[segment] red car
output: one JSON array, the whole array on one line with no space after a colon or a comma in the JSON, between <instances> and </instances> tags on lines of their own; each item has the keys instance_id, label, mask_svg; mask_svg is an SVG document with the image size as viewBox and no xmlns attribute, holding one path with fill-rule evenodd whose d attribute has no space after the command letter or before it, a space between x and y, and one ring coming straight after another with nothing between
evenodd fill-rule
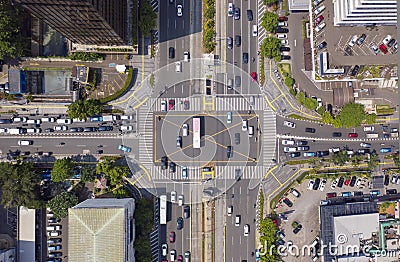
<instances>
[{"instance_id":1,"label":"red car","mask_svg":"<svg viewBox=\"0 0 400 262\"><path fill-rule=\"evenodd\" d=\"M170 243L174 243L175 241L175 236L176 236L174 231L171 231L169 237L169 239Z\"/></svg>"},{"instance_id":2,"label":"red car","mask_svg":"<svg viewBox=\"0 0 400 262\"><path fill-rule=\"evenodd\" d=\"M327 193L326 196L328 198L336 197L337 195L337 193L335 192L330 192L332 193Z\"/></svg>"},{"instance_id":3,"label":"red car","mask_svg":"<svg viewBox=\"0 0 400 262\"><path fill-rule=\"evenodd\" d=\"M350 184L351 180L350 179L346 179L344 182L344 185L348 186Z\"/></svg>"},{"instance_id":4,"label":"red car","mask_svg":"<svg viewBox=\"0 0 400 262\"><path fill-rule=\"evenodd\" d=\"M287 21L288 19L288 17L284 16L280 16L278 19L279 22Z\"/></svg>"},{"instance_id":5,"label":"red car","mask_svg":"<svg viewBox=\"0 0 400 262\"><path fill-rule=\"evenodd\" d=\"M356 133L349 133L348 136L350 138L357 138L358 136L358 134Z\"/></svg>"},{"instance_id":6,"label":"red car","mask_svg":"<svg viewBox=\"0 0 400 262\"><path fill-rule=\"evenodd\" d=\"M190 101L186 100L184 102L184 110L189 110L189 102Z\"/></svg>"},{"instance_id":7,"label":"red car","mask_svg":"<svg viewBox=\"0 0 400 262\"><path fill-rule=\"evenodd\" d=\"M170 99L169 102L169 110L174 110L175 104L175 100L174 99Z\"/></svg>"},{"instance_id":8,"label":"red car","mask_svg":"<svg viewBox=\"0 0 400 262\"><path fill-rule=\"evenodd\" d=\"M177 261L178 262L183 262L183 256L181 255L179 255Z\"/></svg>"},{"instance_id":9,"label":"red car","mask_svg":"<svg viewBox=\"0 0 400 262\"><path fill-rule=\"evenodd\" d=\"M319 16L315 19L315 24L317 25L325 18L321 15Z\"/></svg>"},{"instance_id":10,"label":"red car","mask_svg":"<svg viewBox=\"0 0 400 262\"><path fill-rule=\"evenodd\" d=\"M382 43L382 44L379 45L379 49L385 54L387 54L388 51L386 46Z\"/></svg>"},{"instance_id":11,"label":"red car","mask_svg":"<svg viewBox=\"0 0 400 262\"><path fill-rule=\"evenodd\" d=\"M251 72L251 76L254 82L258 81L257 80L257 73L255 72Z\"/></svg>"}]
</instances>

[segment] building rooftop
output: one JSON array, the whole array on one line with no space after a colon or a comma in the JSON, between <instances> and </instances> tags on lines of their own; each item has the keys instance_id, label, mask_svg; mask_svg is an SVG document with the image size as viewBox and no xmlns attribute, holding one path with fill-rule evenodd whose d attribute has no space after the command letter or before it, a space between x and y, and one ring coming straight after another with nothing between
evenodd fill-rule
<instances>
[{"instance_id":1,"label":"building rooftop","mask_svg":"<svg viewBox=\"0 0 400 262\"><path fill-rule=\"evenodd\" d=\"M310 5L310 1L313 1L311 0L288 0L289 10L292 11L306 11L308 10Z\"/></svg>"},{"instance_id":2,"label":"building rooftop","mask_svg":"<svg viewBox=\"0 0 400 262\"><path fill-rule=\"evenodd\" d=\"M19 224L18 231L19 229L18 251L19 261L24 262L35 262L35 225L36 223L35 218L36 218L34 209L29 209L25 207L21 207L19 210Z\"/></svg>"}]
</instances>

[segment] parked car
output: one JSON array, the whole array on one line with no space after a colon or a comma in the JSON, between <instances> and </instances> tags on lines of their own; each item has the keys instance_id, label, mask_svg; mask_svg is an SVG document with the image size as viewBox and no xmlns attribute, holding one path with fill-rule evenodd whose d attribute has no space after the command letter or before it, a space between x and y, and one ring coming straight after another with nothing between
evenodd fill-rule
<instances>
[{"instance_id":1,"label":"parked car","mask_svg":"<svg viewBox=\"0 0 400 262\"><path fill-rule=\"evenodd\" d=\"M288 121L284 121L283 125L284 123L284 126L292 128L295 128L296 126L297 125L293 122Z\"/></svg>"},{"instance_id":2,"label":"parked car","mask_svg":"<svg viewBox=\"0 0 400 262\"><path fill-rule=\"evenodd\" d=\"M317 26L315 27L315 31L318 32L319 32L324 29L324 27L327 25L325 24L327 23L323 22L321 23Z\"/></svg>"},{"instance_id":3,"label":"parked car","mask_svg":"<svg viewBox=\"0 0 400 262\"><path fill-rule=\"evenodd\" d=\"M285 55L281 55L281 60L290 60L291 58L291 56Z\"/></svg>"},{"instance_id":4,"label":"parked car","mask_svg":"<svg viewBox=\"0 0 400 262\"><path fill-rule=\"evenodd\" d=\"M315 24L317 25L325 18L321 15L319 15L319 16L315 18Z\"/></svg>"},{"instance_id":5,"label":"parked car","mask_svg":"<svg viewBox=\"0 0 400 262\"><path fill-rule=\"evenodd\" d=\"M337 185L339 188L343 187L344 181L345 180L344 177L340 177L338 181Z\"/></svg>"},{"instance_id":6,"label":"parked car","mask_svg":"<svg viewBox=\"0 0 400 262\"><path fill-rule=\"evenodd\" d=\"M359 65L355 65L351 72L351 76L356 76L360 68L360 66Z\"/></svg>"},{"instance_id":7,"label":"parked car","mask_svg":"<svg viewBox=\"0 0 400 262\"><path fill-rule=\"evenodd\" d=\"M340 132L333 132L332 135L334 137L341 137L342 135L342 133Z\"/></svg>"},{"instance_id":8,"label":"parked car","mask_svg":"<svg viewBox=\"0 0 400 262\"><path fill-rule=\"evenodd\" d=\"M313 190L318 190L319 186L321 182L321 179L320 178L316 178L313 186Z\"/></svg>"},{"instance_id":9,"label":"parked car","mask_svg":"<svg viewBox=\"0 0 400 262\"><path fill-rule=\"evenodd\" d=\"M301 153L299 152L292 152L294 153L290 153L290 156L291 158L300 157Z\"/></svg>"},{"instance_id":10,"label":"parked car","mask_svg":"<svg viewBox=\"0 0 400 262\"><path fill-rule=\"evenodd\" d=\"M358 38L357 34L356 36L355 34L351 39L348 44L350 47L353 47L355 44Z\"/></svg>"},{"instance_id":11,"label":"parked car","mask_svg":"<svg viewBox=\"0 0 400 262\"><path fill-rule=\"evenodd\" d=\"M391 35L387 35L382 41L382 43L385 45L389 45L387 44L391 41L392 37Z\"/></svg>"},{"instance_id":12,"label":"parked car","mask_svg":"<svg viewBox=\"0 0 400 262\"><path fill-rule=\"evenodd\" d=\"M388 52L387 48L384 44L380 44L379 46L379 50L383 52L385 54L389 53Z\"/></svg>"},{"instance_id":13,"label":"parked car","mask_svg":"<svg viewBox=\"0 0 400 262\"><path fill-rule=\"evenodd\" d=\"M325 5L321 5L323 6L317 7L314 11L314 15L316 16L320 14L321 12L325 10Z\"/></svg>"},{"instance_id":14,"label":"parked car","mask_svg":"<svg viewBox=\"0 0 400 262\"><path fill-rule=\"evenodd\" d=\"M289 31L289 29L285 28L277 27L275 31L277 32L275 33L288 33Z\"/></svg>"},{"instance_id":15,"label":"parked car","mask_svg":"<svg viewBox=\"0 0 400 262\"><path fill-rule=\"evenodd\" d=\"M176 235L174 231L171 231L169 235L169 239L170 243L174 243L175 241L175 239Z\"/></svg>"},{"instance_id":16,"label":"parked car","mask_svg":"<svg viewBox=\"0 0 400 262\"><path fill-rule=\"evenodd\" d=\"M279 22L288 21L288 17L284 16L280 16L278 19Z\"/></svg>"},{"instance_id":17,"label":"parked car","mask_svg":"<svg viewBox=\"0 0 400 262\"><path fill-rule=\"evenodd\" d=\"M350 138L357 138L358 137L358 133L349 133L348 136Z\"/></svg>"},{"instance_id":18,"label":"parked car","mask_svg":"<svg viewBox=\"0 0 400 262\"><path fill-rule=\"evenodd\" d=\"M357 41L357 45L362 45L365 40L367 36L366 34L362 34L358 39Z\"/></svg>"},{"instance_id":19,"label":"parked car","mask_svg":"<svg viewBox=\"0 0 400 262\"><path fill-rule=\"evenodd\" d=\"M389 48L393 46L396 41L395 39L391 39L388 43L387 45Z\"/></svg>"},{"instance_id":20,"label":"parked car","mask_svg":"<svg viewBox=\"0 0 400 262\"><path fill-rule=\"evenodd\" d=\"M370 48L373 52L376 56L379 52L379 49L375 44L371 43Z\"/></svg>"},{"instance_id":21,"label":"parked car","mask_svg":"<svg viewBox=\"0 0 400 262\"><path fill-rule=\"evenodd\" d=\"M324 41L318 45L317 48L319 50L320 50L326 47L327 46L327 42L325 41Z\"/></svg>"}]
</instances>

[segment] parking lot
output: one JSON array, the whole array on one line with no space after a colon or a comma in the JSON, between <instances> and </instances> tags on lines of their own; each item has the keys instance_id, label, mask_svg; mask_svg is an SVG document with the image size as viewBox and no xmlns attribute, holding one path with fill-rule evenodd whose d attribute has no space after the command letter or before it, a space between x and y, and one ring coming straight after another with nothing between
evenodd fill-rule
<instances>
[{"instance_id":1,"label":"parking lot","mask_svg":"<svg viewBox=\"0 0 400 262\"><path fill-rule=\"evenodd\" d=\"M223 165L230 163L235 165L256 164L254 159L257 159L260 151L260 142L258 128L258 119L257 115L240 112L232 112L232 117L231 122L227 121L227 113L207 115L199 115L201 122L200 134L201 140L201 149L193 148L193 115L189 115L182 112L176 112L170 113L158 112L154 114L154 123L156 132L154 134L154 162L160 164L161 157L166 156L177 164L198 166L206 164L209 162L216 162L217 165ZM242 120L247 120L247 126L245 130L242 129ZM183 124L187 124L188 132L184 134L182 128ZM232 146L230 156L228 159L228 146ZM249 134L249 129L253 129L253 135ZM181 141L179 146L177 139ZM175 133L175 137L170 135ZM157 141L163 141L161 144Z\"/></svg>"},{"instance_id":2,"label":"parking lot","mask_svg":"<svg viewBox=\"0 0 400 262\"><path fill-rule=\"evenodd\" d=\"M350 177L344 177L344 182L341 188L336 185L333 189L332 186L332 181L337 181L337 179L327 179L324 187L321 192L321 186L316 186L316 190L306 188L310 185L310 179L304 180L302 184L293 186L293 189L297 190L300 194L300 197L296 197L290 190L284 194L275 210L276 214L280 214L282 223L279 229L285 233L284 241L286 246L288 241L292 241L294 245L300 248L304 245L310 245L319 233L319 204L326 204L320 201L327 200L327 193L334 193L338 196L332 199L340 200L342 193L351 195L360 194L370 195L372 191L379 190L380 195L384 195L387 189L395 189L399 190L400 186L400 179L394 178L394 180L392 175L388 177L391 182L383 189L372 189L371 179L357 177L361 180L352 187ZM285 261L312 261L311 256L302 256L300 251L300 256L294 257L289 254L285 259ZM296 234L294 234L292 224L295 220L302 225L302 229ZM286 199L293 203L292 207L290 207L281 200ZM320 178L320 185L324 179Z\"/></svg>"},{"instance_id":3,"label":"parking lot","mask_svg":"<svg viewBox=\"0 0 400 262\"><path fill-rule=\"evenodd\" d=\"M317 47L321 43L325 41L327 42L327 46L318 51L316 47L317 52L327 51L329 54L329 63L331 68L337 66L370 65L397 64L397 50L394 48L395 44L390 47L386 45L388 50L388 54L383 54L381 50L376 53L371 49L371 45L379 46L387 35L391 35L392 39L397 39L397 30L395 26L334 26L334 18L333 3L329 1L323 1L319 6L325 5L325 10L315 16L313 12L313 22L315 28L315 18L321 15L324 17L322 21L326 24L325 28L318 32L314 31L314 46ZM360 38L364 34L367 36L362 44L349 44L354 35ZM353 58L357 56L357 60Z\"/></svg>"},{"instance_id":4,"label":"parking lot","mask_svg":"<svg viewBox=\"0 0 400 262\"><path fill-rule=\"evenodd\" d=\"M53 214L50 210L46 210L46 228L42 229L46 231L47 240L46 244L47 244L45 248L46 250L48 261L52 261L65 262L69 260L67 256L68 252L67 246L68 238L68 230L67 232L68 224L68 218L63 219L59 220L55 219Z\"/></svg>"}]
</instances>

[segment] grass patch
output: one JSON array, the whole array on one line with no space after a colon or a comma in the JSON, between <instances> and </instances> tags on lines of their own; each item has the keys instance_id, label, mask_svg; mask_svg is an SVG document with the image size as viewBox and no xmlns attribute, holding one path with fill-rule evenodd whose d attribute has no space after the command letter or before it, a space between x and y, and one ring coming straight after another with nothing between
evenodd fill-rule
<instances>
[{"instance_id":1,"label":"grass patch","mask_svg":"<svg viewBox=\"0 0 400 262\"><path fill-rule=\"evenodd\" d=\"M206 53L212 53L214 50L216 45L215 40L215 0L206 0L205 2L204 0L203 19L203 46L205 50Z\"/></svg>"},{"instance_id":2,"label":"grass patch","mask_svg":"<svg viewBox=\"0 0 400 262\"><path fill-rule=\"evenodd\" d=\"M290 64L286 63L281 63L280 66L280 70L281 68L282 72L285 72L290 75L291 73L291 69Z\"/></svg>"},{"instance_id":3,"label":"grass patch","mask_svg":"<svg viewBox=\"0 0 400 262\"><path fill-rule=\"evenodd\" d=\"M261 56L260 59L260 84L262 87L265 81L265 67L264 56Z\"/></svg>"},{"instance_id":4,"label":"grass patch","mask_svg":"<svg viewBox=\"0 0 400 262\"><path fill-rule=\"evenodd\" d=\"M306 172L303 172L300 176L296 178L296 182L299 184L301 184L304 180L309 174L309 171L304 171Z\"/></svg>"},{"instance_id":5,"label":"grass patch","mask_svg":"<svg viewBox=\"0 0 400 262\"><path fill-rule=\"evenodd\" d=\"M305 164L313 162L309 159L303 159L301 160L290 160L286 162L285 163L285 164L290 165L294 165Z\"/></svg>"},{"instance_id":6,"label":"grass patch","mask_svg":"<svg viewBox=\"0 0 400 262\"><path fill-rule=\"evenodd\" d=\"M102 113L111 114L123 114L125 113L124 110L118 109L104 109Z\"/></svg>"},{"instance_id":7,"label":"grass patch","mask_svg":"<svg viewBox=\"0 0 400 262\"><path fill-rule=\"evenodd\" d=\"M307 34L306 33L307 27L306 29L306 24L309 23L309 20L302 20L302 38L305 39Z\"/></svg>"},{"instance_id":8,"label":"grass patch","mask_svg":"<svg viewBox=\"0 0 400 262\"><path fill-rule=\"evenodd\" d=\"M133 68L129 68L128 75L128 76L124 85L125 86L113 94L107 97L100 99L100 102L104 104L116 99L123 95L129 88L131 88L133 77L133 72L134 72Z\"/></svg>"},{"instance_id":9,"label":"grass patch","mask_svg":"<svg viewBox=\"0 0 400 262\"><path fill-rule=\"evenodd\" d=\"M261 188L259 195L259 202L260 208L259 206L260 211L259 209L260 218L263 219L264 217L263 209L264 207L264 196L263 191Z\"/></svg>"},{"instance_id":10,"label":"grass patch","mask_svg":"<svg viewBox=\"0 0 400 262\"><path fill-rule=\"evenodd\" d=\"M391 108L389 105L376 105L376 114L379 116L386 115L390 115L394 114L395 108Z\"/></svg>"},{"instance_id":11,"label":"grass patch","mask_svg":"<svg viewBox=\"0 0 400 262\"><path fill-rule=\"evenodd\" d=\"M275 210L274 209L279 200L283 195L286 192L291 188L296 181L292 181L291 183L282 190L271 200L270 205L271 210Z\"/></svg>"},{"instance_id":12,"label":"grass patch","mask_svg":"<svg viewBox=\"0 0 400 262\"><path fill-rule=\"evenodd\" d=\"M288 11L289 10L288 5L288 0L283 0L282 5L282 10L284 11Z\"/></svg>"}]
</instances>

